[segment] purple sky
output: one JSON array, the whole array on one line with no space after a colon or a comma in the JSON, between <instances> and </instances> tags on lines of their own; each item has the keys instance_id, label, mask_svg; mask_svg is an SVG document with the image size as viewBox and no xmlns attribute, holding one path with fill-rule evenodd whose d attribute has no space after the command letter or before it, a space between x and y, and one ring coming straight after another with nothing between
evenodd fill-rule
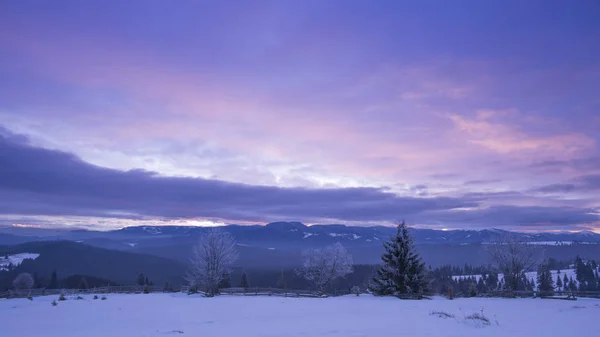
<instances>
[{"instance_id":1,"label":"purple sky","mask_svg":"<svg viewBox=\"0 0 600 337\"><path fill-rule=\"evenodd\" d=\"M352 1L49 1L6 0L0 6L0 223L113 227L134 224L201 224L205 221L232 223L261 223L277 220L295 220L311 223L384 224L403 219L415 225L434 228L500 228L522 230L600 230L600 3L596 1Z\"/></svg>"}]
</instances>

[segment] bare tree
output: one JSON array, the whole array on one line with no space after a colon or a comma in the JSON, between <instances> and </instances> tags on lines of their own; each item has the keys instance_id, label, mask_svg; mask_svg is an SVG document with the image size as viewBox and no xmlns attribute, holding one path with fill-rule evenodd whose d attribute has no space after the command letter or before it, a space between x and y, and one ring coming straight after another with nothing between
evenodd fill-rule
<instances>
[{"instance_id":1,"label":"bare tree","mask_svg":"<svg viewBox=\"0 0 600 337\"><path fill-rule=\"evenodd\" d=\"M493 243L488 246L488 251L492 259L499 271L504 274L504 282L508 289L513 291L517 290L518 283L526 271L531 269L537 264L539 257L538 249L532 244L519 240L513 236L510 236L501 242Z\"/></svg>"},{"instance_id":2,"label":"bare tree","mask_svg":"<svg viewBox=\"0 0 600 337\"><path fill-rule=\"evenodd\" d=\"M336 279L344 277L353 272L353 258L339 242L325 248L309 249L304 251L303 256L304 260L301 268L297 270L297 274L304 277L307 280L314 283L322 293L326 286Z\"/></svg>"},{"instance_id":3,"label":"bare tree","mask_svg":"<svg viewBox=\"0 0 600 337\"><path fill-rule=\"evenodd\" d=\"M27 273L21 273L14 279L13 284L13 286L18 290L29 290L33 287L34 283L34 280L31 274Z\"/></svg>"},{"instance_id":4,"label":"bare tree","mask_svg":"<svg viewBox=\"0 0 600 337\"><path fill-rule=\"evenodd\" d=\"M190 260L191 265L185 278L189 283L191 287L199 288L206 291L207 296L214 296L218 291L218 287L231 264L235 262L238 256L235 239L230 234L217 228L212 228L200 237L197 245L193 247L192 256Z\"/></svg>"}]
</instances>

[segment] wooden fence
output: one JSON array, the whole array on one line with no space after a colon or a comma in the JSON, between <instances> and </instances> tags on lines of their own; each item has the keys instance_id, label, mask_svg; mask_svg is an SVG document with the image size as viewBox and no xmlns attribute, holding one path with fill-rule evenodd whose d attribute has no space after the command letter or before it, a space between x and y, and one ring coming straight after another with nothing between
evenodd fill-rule
<instances>
[{"instance_id":1,"label":"wooden fence","mask_svg":"<svg viewBox=\"0 0 600 337\"><path fill-rule=\"evenodd\" d=\"M189 286L184 286L176 290L165 290L159 287L145 286L108 286L85 289L47 289L43 288L27 290L9 290L8 292L0 293L0 298L22 298L55 295L61 295L70 296L90 294L129 294L152 293L166 293L181 292L188 293L190 289ZM251 288L227 288L218 290L220 294L244 296L272 296L295 297L323 297L327 296L314 291L306 290L292 290L272 288L262 288L255 287Z\"/></svg>"},{"instance_id":2,"label":"wooden fence","mask_svg":"<svg viewBox=\"0 0 600 337\"><path fill-rule=\"evenodd\" d=\"M97 294L130 294L153 293L169 293L178 292L189 293L190 287L184 286L175 290L165 290L159 287L145 286L107 286L87 289L43 289L45 288L26 290L11 290L0 294L0 298L22 298L64 294L62 295L69 296ZM351 293L346 290L335 290L327 294L309 290L296 290L272 288L265 288L253 287L251 288L230 288L220 289L219 293L223 295L242 296L270 296L318 298L330 296L339 296ZM600 298L600 291L556 291L552 294L545 294L534 291L494 291L480 294L476 297L482 297L529 298L536 297L558 299L576 299L577 297L596 298ZM408 296L407 298L416 298Z\"/></svg>"}]
</instances>

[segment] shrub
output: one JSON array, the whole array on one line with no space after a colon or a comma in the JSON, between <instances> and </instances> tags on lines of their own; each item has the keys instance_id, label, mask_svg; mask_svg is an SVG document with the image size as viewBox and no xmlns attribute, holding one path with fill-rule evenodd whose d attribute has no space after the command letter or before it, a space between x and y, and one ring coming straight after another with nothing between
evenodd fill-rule
<instances>
[{"instance_id":1,"label":"shrub","mask_svg":"<svg viewBox=\"0 0 600 337\"><path fill-rule=\"evenodd\" d=\"M97 294L96 296L95 294L93 297L94 300L97 300L98 298Z\"/></svg>"},{"instance_id":2,"label":"shrub","mask_svg":"<svg viewBox=\"0 0 600 337\"><path fill-rule=\"evenodd\" d=\"M57 300L62 301L66 301L66 296L65 298L64 294L60 294L59 299Z\"/></svg>"},{"instance_id":3,"label":"shrub","mask_svg":"<svg viewBox=\"0 0 600 337\"><path fill-rule=\"evenodd\" d=\"M58 302L57 304L56 300L53 300L51 303L52 306L57 306Z\"/></svg>"},{"instance_id":4,"label":"shrub","mask_svg":"<svg viewBox=\"0 0 600 337\"><path fill-rule=\"evenodd\" d=\"M106 296L102 296L101 300L105 300L108 298Z\"/></svg>"},{"instance_id":5,"label":"shrub","mask_svg":"<svg viewBox=\"0 0 600 337\"><path fill-rule=\"evenodd\" d=\"M27 299L31 301L33 300L33 297L32 296L28 296Z\"/></svg>"},{"instance_id":6,"label":"shrub","mask_svg":"<svg viewBox=\"0 0 600 337\"><path fill-rule=\"evenodd\" d=\"M354 295L359 296L361 292L360 288L356 285L351 288L351 293L356 294Z\"/></svg>"},{"instance_id":7,"label":"shrub","mask_svg":"<svg viewBox=\"0 0 600 337\"><path fill-rule=\"evenodd\" d=\"M469 291L469 297L476 297L477 295L477 289L475 284L473 283L471 283L469 287L468 293Z\"/></svg>"},{"instance_id":8,"label":"shrub","mask_svg":"<svg viewBox=\"0 0 600 337\"><path fill-rule=\"evenodd\" d=\"M437 311L433 310L435 311L430 312L430 315L434 315L439 317L442 318L452 318L456 317L452 314L442 311Z\"/></svg>"},{"instance_id":9,"label":"shrub","mask_svg":"<svg viewBox=\"0 0 600 337\"><path fill-rule=\"evenodd\" d=\"M82 300L85 299L81 296L77 296L76 299L78 300Z\"/></svg>"}]
</instances>

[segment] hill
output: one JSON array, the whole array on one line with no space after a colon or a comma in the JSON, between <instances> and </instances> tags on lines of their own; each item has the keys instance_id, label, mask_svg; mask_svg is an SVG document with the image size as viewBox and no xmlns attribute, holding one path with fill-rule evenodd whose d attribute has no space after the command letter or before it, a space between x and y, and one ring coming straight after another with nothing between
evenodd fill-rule
<instances>
[{"instance_id":1,"label":"hill","mask_svg":"<svg viewBox=\"0 0 600 337\"><path fill-rule=\"evenodd\" d=\"M43 281L48 279L55 269L60 279L73 275L87 275L106 279L119 284L134 284L139 273L143 273L157 285L162 285L167 281L175 285L181 284L187 266L180 262L157 256L104 249L69 241L44 241L27 243L9 247L4 253L12 254L23 253L35 253L40 255L34 260L30 259L23 260L12 272L0 272L0 284L5 286L10 283L17 273L24 272L35 274Z\"/></svg>"}]
</instances>

